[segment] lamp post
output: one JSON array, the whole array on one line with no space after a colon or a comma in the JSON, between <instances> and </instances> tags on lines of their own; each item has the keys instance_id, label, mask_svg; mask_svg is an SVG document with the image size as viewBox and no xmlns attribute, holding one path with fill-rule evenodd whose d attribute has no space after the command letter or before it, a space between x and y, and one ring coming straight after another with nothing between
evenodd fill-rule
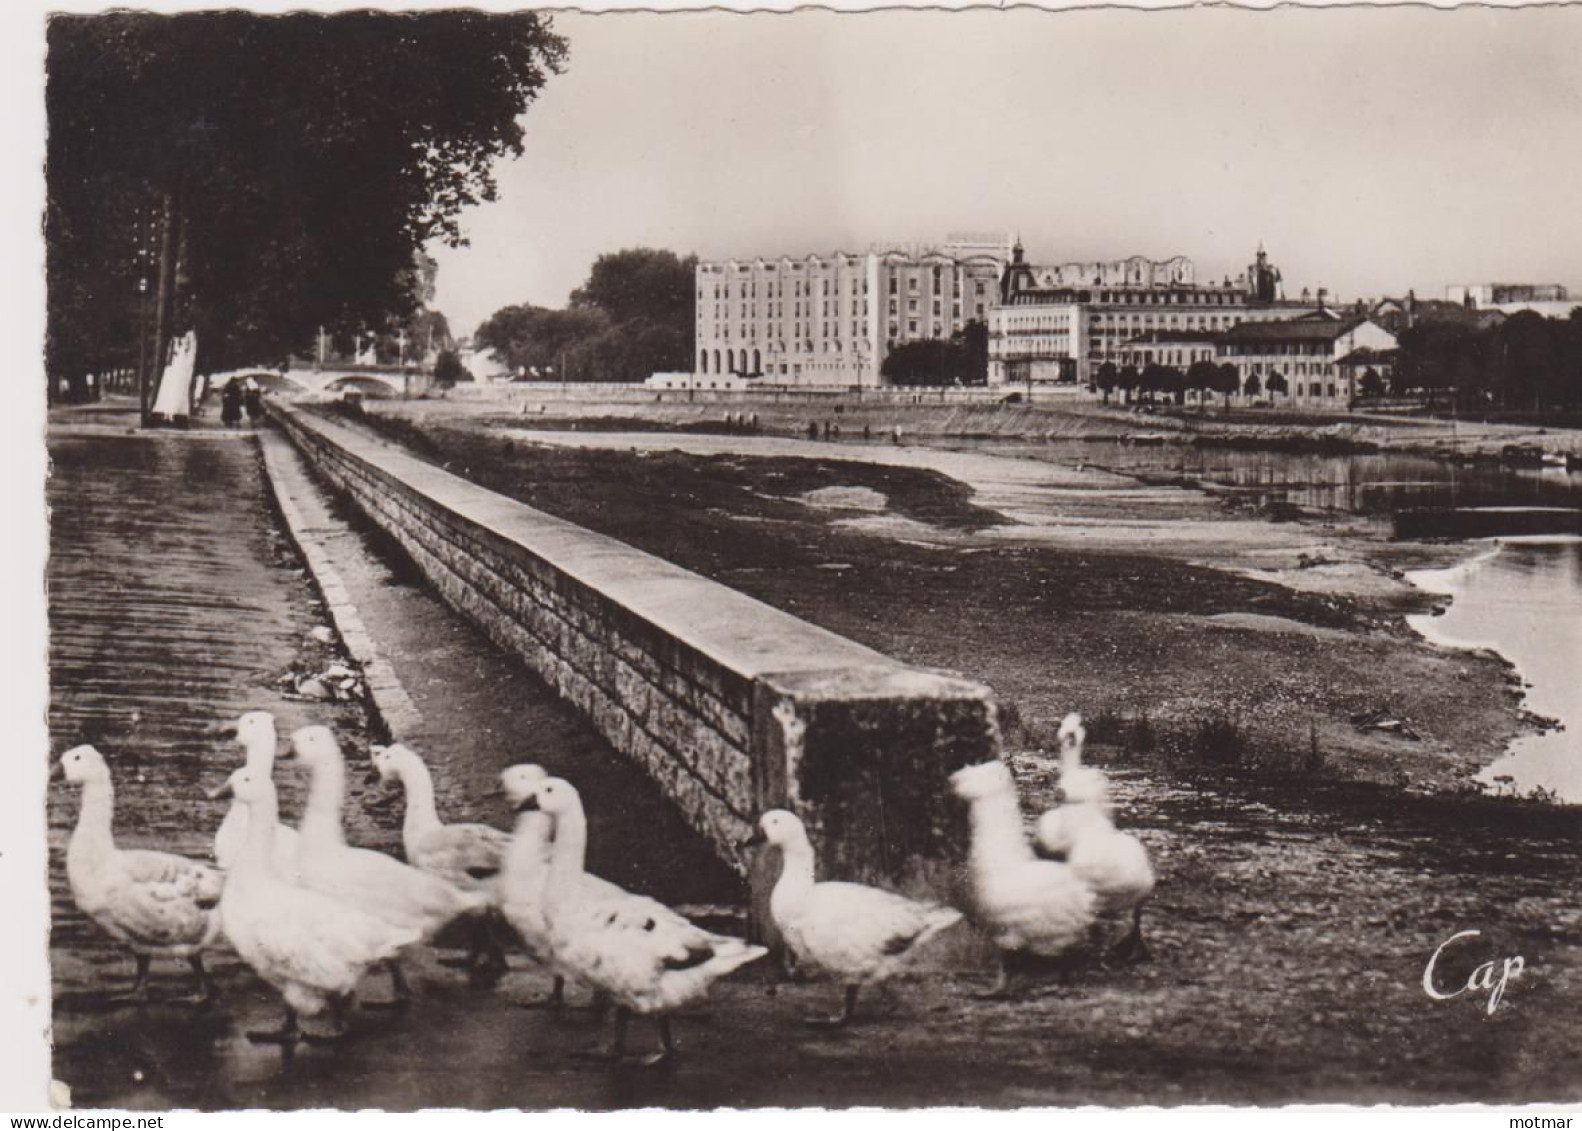
<instances>
[{"instance_id":1,"label":"lamp post","mask_svg":"<svg viewBox=\"0 0 1582 1131\"><path fill-rule=\"evenodd\" d=\"M146 418L148 407L147 387L148 383L148 328L147 324L148 316L147 304L148 292L148 278L144 275L138 278L139 309L138 394L139 392L140 417Z\"/></svg>"}]
</instances>

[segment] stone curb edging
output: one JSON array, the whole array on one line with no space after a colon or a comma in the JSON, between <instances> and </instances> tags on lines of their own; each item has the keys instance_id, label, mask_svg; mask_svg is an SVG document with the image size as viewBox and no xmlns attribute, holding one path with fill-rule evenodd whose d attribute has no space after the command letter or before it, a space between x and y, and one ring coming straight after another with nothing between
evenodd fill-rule
<instances>
[{"instance_id":1,"label":"stone curb edging","mask_svg":"<svg viewBox=\"0 0 1582 1131\"><path fill-rule=\"evenodd\" d=\"M422 715L387 660L383 658L321 542L305 520L286 481L286 461L301 459L290 441L272 428L257 433L267 480L288 529L325 601L328 615L349 654L361 667L371 706L392 742L399 742L421 727Z\"/></svg>"}]
</instances>

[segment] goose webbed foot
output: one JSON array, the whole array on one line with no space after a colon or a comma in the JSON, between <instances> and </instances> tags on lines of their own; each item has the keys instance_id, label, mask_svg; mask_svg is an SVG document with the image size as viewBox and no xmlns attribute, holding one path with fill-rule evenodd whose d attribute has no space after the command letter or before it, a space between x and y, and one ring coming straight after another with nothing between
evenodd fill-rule
<instances>
[{"instance_id":1,"label":"goose webbed foot","mask_svg":"<svg viewBox=\"0 0 1582 1131\"><path fill-rule=\"evenodd\" d=\"M1020 973L1024 960L1015 952L1005 952L1001 951L994 983L986 990L976 992L972 995L976 1000L995 1001L1009 1000L1020 996L1025 988L1025 982Z\"/></svg>"},{"instance_id":2,"label":"goose webbed foot","mask_svg":"<svg viewBox=\"0 0 1582 1131\"><path fill-rule=\"evenodd\" d=\"M1142 910L1140 906L1134 910L1131 930L1110 951L1108 957L1113 960L1136 963L1151 960L1152 954L1143 937L1140 920Z\"/></svg>"},{"instance_id":3,"label":"goose webbed foot","mask_svg":"<svg viewBox=\"0 0 1582 1131\"><path fill-rule=\"evenodd\" d=\"M113 996L110 1001L116 1004L144 1005L151 1001L148 986L148 979L151 957L143 954L134 955L136 966L136 972L133 984L125 993Z\"/></svg>"},{"instance_id":4,"label":"goose webbed foot","mask_svg":"<svg viewBox=\"0 0 1582 1131\"><path fill-rule=\"evenodd\" d=\"M193 955L188 960L196 980L196 992L184 999L184 1003L199 1007L203 1007L212 1003L218 995L216 986L207 972L200 955Z\"/></svg>"},{"instance_id":5,"label":"goose webbed foot","mask_svg":"<svg viewBox=\"0 0 1582 1131\"><path fill-rule=\"evenodd\" d=\"M247 1031L245 1034L248 1040L254 1043L280 1045L288 1054L303 1037L296 1011L288 1006L282 1026L279 1030Z\"/></svg>"},{"instance_id":6,"label":"goose webbed foot","mask_svg":"<svg viewBox=\"0 0 1582 1131\"><path fill-rule=\"evenodd\" d=\"M613 1039L609 1048L594 1048L573 1052L573 1057L604 1062L624 1067L654 1068L668 1063L674 1057L675 1047L668 1017L663 1015L658 1018L658 1026L662 1047L656 1052L640 1056L628 1056L625 1050L627 1033L631 1015L627 1007L617 1007Z\"/></svg>"},{"instance_id":7,"label":"goose webbed foot","mask_svg":"<svg viewBox=\"0 0 1582 1131\"><path fill-rule=\"evenodd\" d=\"M804 1023L813 1027L831 1029L844 1028L853 1021L859 989L857 985L847 985L844 990L844 1006L842 1012L836 1015L824 1016L813 1016L804 1018Z\"/></svg>"},{"instance_id":8,"label":"goose webbed foot","mask_svg":"<svg viewBox=\"0 0 1582 1131\"><path fill-rule=\"evenodd\" d=\"M364 1008L368 1009L397 1011L407 1009L411 1002L411 992L398 960L390 959L383 964L391 979L392 999L384 1002L364 1002Z\"/></svg>"},{"instance_id":9,"label":"goose webbed foot","mask_svg":"<svg viewBox=\"0 0 1582 1131\"><path fill-rule=\"evenodd\" d=\"M520 1003L520 1007L524 1009L561 1009L565 1004L565 978L558 974L553 976L553 987L548 997Z\"/></svg>"}]
</instances>

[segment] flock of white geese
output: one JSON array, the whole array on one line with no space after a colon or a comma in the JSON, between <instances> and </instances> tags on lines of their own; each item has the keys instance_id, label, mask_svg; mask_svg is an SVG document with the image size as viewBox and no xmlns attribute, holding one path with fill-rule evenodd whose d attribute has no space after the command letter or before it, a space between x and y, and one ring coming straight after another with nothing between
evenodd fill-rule
<instances>
[{"instance_id":1,"label":"flock of white geese","mask_svg":"<svg viewBox=\"0 0 1582 1131\"><path fill-rule=\"evenodd\" d=\"M555 978L549 1004L560 1004L566 980L582 984L616 1012L608 1058L625 1062L627 1027L633 1014L656 1017L661 1048L631 1062L659 1065L675 1052L668 1015L706 995L713 982L768 953L766 948L702 929L656 900L627 891L586 871L587 822L578 790L536 765L514 765L501 773L499 791L517 813L511 834L482 824L442 823L425 762L406 746L375 747L371 757L381 780L404 787L403 862L388 854L347 844L343 833L346 762L330 728L310 725L291 734L289 751L312 775L298 829L281 825L273 771L279 745L273 715L258 710L242 716L235 729L246 760L211 797L233 799L213 841L215 868L174 853L117 848L113 836L113 789L108 764L94 746L78 746L63 754L58 767L81 791L81 807L65 861L76 906L134 955L138 969L129 1000L146 1001L149 964L154 956L186 958L198 982L197 1002L214 996L201 953L224 936L244 962L282 997L286 1015L280 1029L246 1035L285 1047L343 1039L358 983L374 967L388 972L394 997L389 1006L409 1000L400 956L460 918L473 923L472 972L491 982L507 965L493 922L508 922L532 959ZM1006 995L1039 958L1062 964L1096 945L1110 958L1145 958L1140 915L1156 879L1142 843L1115 828L1110 785L1104 773L1080 763L1084 733L1079 716L1070 715L1060 728L1062 803L1042 816L1030 842L1009 768L999 760L957 770L950 785L970 808L967 916L995 941L1002 959L993 995ZM930 939L964 919L963 911L855 883L817 881L813 847L801 819L778 808L762 815L755 840L779 847L783 866L770 898L770 917L797 968L843 986L843 1010L809 1023L842 1026L852 1020L860 989L888 980ZM334 1030L310 1033L299 1020L329 1011Z\"/></svg>"}]
</instances>

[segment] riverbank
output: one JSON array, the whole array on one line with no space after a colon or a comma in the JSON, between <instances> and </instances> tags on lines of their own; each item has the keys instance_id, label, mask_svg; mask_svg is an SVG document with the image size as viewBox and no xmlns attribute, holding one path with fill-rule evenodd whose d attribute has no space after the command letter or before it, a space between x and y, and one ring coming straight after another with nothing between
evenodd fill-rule
<instances>
[{"instance_id":1,"label":"riverbank","mask_svg":"<svg viewBox=\"0 0 1582 1131\"><path fill-rule=\"evenodd\" d=\"M674 390L635 400L629 386L602 402L583 385L569 398L558 385L525 383L468 390L449 399L442 393L427 403L469 414L532 416L535 427L591 427L618 431L640 421L643 427L690 430L722 428L731 417L751 420L761 432L805 437L809 426L836 428L846 440L868 433L880 439L899 429L906 439L984 439L1041 441L1097 440L1299 452L1409 452L1455 461L1497 462L1508 445L1582 457L1582 431L1531 424L1453 418L1389 410L1312 412L1239 406L1227 409L1220 400L1200 406L1106 404L1071 386L1038 389L1031 399L1014 389L968 401L956 396L962 391L916 390L909 399L890 392L880 399L853 391L846 395L712 394L696 400Z\"/></svg>"},{"instance_id":2,"label":"riverbank","mask_svg":"<svg viewBox=\"0 0 1582 1131\"><path fill-rule=\"evenodd\" d=\"M1323 515L1276 522L1234 511L1212 496L1088 469L883 443L829 444L759 436L522 430L518 418L414 401L368 408L375 425L420 453L489 487L638 546L905 661L968 673L993 685L1006 708L1012 743L1043 746L1062 714L1076 708L1091 718L1100 761L1377 782L1429 791L1476 789L1471 779L1528 726L1511 667L1495 655L1437 649L1405 625L1405 613L1432 611L1436 599L1406 582L1402 570L1453 565L1469 548L1383 542L1368 524Z\"/></svg>"}]
</instances>

